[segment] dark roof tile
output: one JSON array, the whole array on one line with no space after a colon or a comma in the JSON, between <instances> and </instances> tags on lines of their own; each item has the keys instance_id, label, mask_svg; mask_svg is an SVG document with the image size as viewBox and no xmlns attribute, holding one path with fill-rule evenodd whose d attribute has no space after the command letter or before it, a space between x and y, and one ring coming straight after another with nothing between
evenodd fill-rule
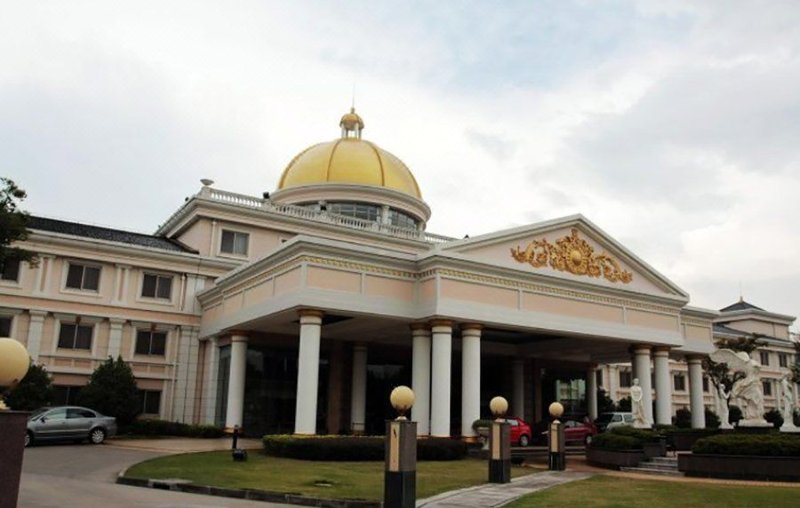
<instances>
[{"instance_id":1,"label":"dark roof tile","mask_svg":"<svg viewBox=\"0 0 800 508\"><path fill-rule=\"evenodd\" d=\"M751 304L743 300L741 300L720 310L720 312L724 312L746 310L757 310L764 311L764 309Z\"/></svg>"}]
</instances>

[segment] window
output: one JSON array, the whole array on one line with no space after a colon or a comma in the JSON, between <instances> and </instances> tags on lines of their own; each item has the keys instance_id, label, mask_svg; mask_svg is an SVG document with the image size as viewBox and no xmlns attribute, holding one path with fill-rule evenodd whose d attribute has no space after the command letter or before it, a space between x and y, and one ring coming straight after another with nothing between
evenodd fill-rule
<instances>
[{"instance_id":1,"label":"window","mask_svg":"<svg viewBox=\"0 0 800 508\"><path fill-rule=\"evenodd\" d=\"M762 382L763 392L765 396L772 396L772 384L771 380L765 380L763 381Z\"/></svg>"},{"instance_id":2,"label":"window","mask_svg":"<svg viewBox=\"0 0 800 508\"><path fill-rule=\"evenodd\" d=\"M19 274L20 260L8 260L4 263L0 264L0 280L14 281L18 281Z\"/></svg>"},{"instance_id":3,"label":"window","mask_svg":"<svg viewBox=\"0 0 800 508\"><path fill-rule=\"evenodd\" d=\"M705 376L702 378L703 388L703 392L709 393L709 378Z\"/></svg>"},{"instance_id":4,"label":"window","mask_svg":"<svg viewBox=\"0 0 800 508\"><path fill-rule=\"evenodd\" d=\"M78 395L83 387L79 386L54 385L53 388L53 397L52 401L53 405L74 405L77 403Z\"/></svg>"},{"instance_id":5,"label":"window","mask_svg":"<svg viewBox=\"0 0 800 508\"><path fill-rule=\"evenodd\" d=\"M171 288L173 277L169 276L145 273L143 279L141 297L154 298L169 300L171 299Z\"/></svg>"},{"instance_id":6,"label":"window","mask_svg":"<svg viewBox=\"0 0 800 508\"><path fill-rule=\"evenodd\" d=\"M93 330L93 326L89 325L72 324L66 323L61 323L58 344L58 348L71 349L79 349L90 350L91 346Z\"/></svg>"},{"instance_id":7,"label":"window","mask_svg":"<svg viewBox=\"0 0 800 508\"><path fill-rule=\"evenodd\" d=\"M68 288L83 290L97 291L99 286L100 268L73 263L69 263L66 286Z\"/></svg>"},{"instance_id":8,"label":"window","mask_svg":"<svg viewBox=\"0 0 800 508\"><path fill-rule=\"evenodd\" d=\"M389 214L389 221L392 225L409 229L417 229L417 221L412 217L402 212L396 210L390 209Z\"/></svg>"},{"instance_id":9,"label":"window","mask_svg":"<svg viewBox=\"0 0 800 508\"><path fill-rule=\"evenodd\" d=\"M60 421L66 419L66 408L59 408L50 411L44 414L44 418L48 421Z\"/></svg>"},{"instance_id":10,"label":"window","mask_svg":"<svg viewBox=\"0 0 800 508\"><path fill-rule=\"evenodd\" d=\"M221 252L231 254L246 256L248 252L249 235L245 233L222 230Z\"/></svg>"},{"instance_id":11,"label":"window","mask_svg":"<svg viewBox=\"0 0 800 508\"><path fill-rule=\"evenodd\" d=\"M356 203L329 203L327 206L327 211L332 214L336 214L361 219L373 221L377 221L379 215L380 209L378 206Z\"/></svg>"},{"instance_id":12,"label":"window","mask_svg":"<svg viewBox=\"0 0 800 508\"><path fill-rule=\"evenodd\" d=\"M603 374L602 370L597 370L595 374L596 378L596 384L599 388L603 386L602 381L603 383Z\"/></svg>"},{"instance_id":13,"label":"window","mask_svg":"<svg viewBox=\"0 0 800 508\"><path fill-rule=\"evenodd\" d=\"M0 317L0 337L10 337L11 333L11 329L12 317Z\"/></svg>"},{"instance_id":14,"label":"window","mask_svg":"<svg viewBox=\"0 0 800 508\"><path fill-rule=\"evenodd\" d=\"M166 332L147 331L139 330L137 333L135 349L135 354L165 356Z\"/></svg>"},{"instance_id":15,"label":"window","mask_svg":"<svg viewBox=\"0 0 800 508\"><path fill-rule=\"evenodd\" d=\"M763 366L769 366L769 352L765 351L761 351L760 354L760 361Z\"/></svg>"},{"instance_id":16,"label":"window","mask_svg":"<svg viewBox=\"0 0 800 508\"><path fill-rule=\"evenodd\" d=\"M682 374L676 374L673 376L674 384L674 391L686 391L686 377Z\"/></svg>"},{"instance_id":17,"label":"window","mask_svg":"<svg viewBox=\"0 0 800 508\"><path fill-rule=\"evenodd\" d=\"M627 388L631 386L632 382L631 376L631 372L627 371L619 371L619 383L621 388Z\"/></svg>"},{"instance_id":18,"label":"window","mask_svg":"<svg viewBox=\"0 0 800 508\"><path fill-rule=\"evenodd\" d=\"M788 354L784 353L779 353L779 366L784 368L788 367Z\"/></svg>"},{"instance_id":19,"label":"window","mask_svg":"<svg viewBox=\"0 0 800 508\"><path fill-rule=\"evenodd\" d=\"M87 409L79 408L67 408L67 419L91 418L95 418L96 414L92 411Z\"/></svg>"},{"instance_id":20,"label":"window","mask_svg":"<svg viewBox=\"0 0 800 508\"><path fill-rule=\"evenodd\" d=\"M158 415L160 412L160 407L161 391L139 390L139 396L143 415L144 414Z\"/></svg>"}]
</instances>

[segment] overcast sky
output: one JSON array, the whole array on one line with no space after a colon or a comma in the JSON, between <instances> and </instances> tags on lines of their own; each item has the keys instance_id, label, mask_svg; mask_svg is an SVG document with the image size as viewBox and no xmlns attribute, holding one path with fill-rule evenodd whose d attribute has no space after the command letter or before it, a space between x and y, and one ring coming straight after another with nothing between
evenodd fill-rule
<instances>
[{"instance_id":1,"label":"overcast sky","mask_svg":"<svg viewBox=\"0 0 800 508\"><path fill-rule=\"evenodd\" d=\"M433 213L428 230L460 238L580 212L691 294L693 305L717 309L738 300L741 286L745 299L774 312L800 315L800 2L664 1L379 2L375 1L321 2L84 1L2 1L0 21L0 175L10 176L30 194L23 206L34 214L152 233L208 176L218 188L256 195L273 190L286 163L309 144L338 137L338 119L349 107L355 82L357 109L367 122L364 136L399 156L412 170Z\"/></svg>"}]
</instances>

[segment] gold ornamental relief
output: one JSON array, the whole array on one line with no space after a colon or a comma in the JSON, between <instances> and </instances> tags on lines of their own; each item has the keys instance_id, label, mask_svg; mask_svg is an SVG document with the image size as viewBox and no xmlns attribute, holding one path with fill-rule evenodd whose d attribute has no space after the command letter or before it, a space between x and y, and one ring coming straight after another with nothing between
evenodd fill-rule
<instances>
[{"instance_id":1,"label":"gold ornamental relief","mask_svg":"<svg viewBox=\"0 0 800 508\"><path fill-rule=\"evenodd\" d=\"M537 268L548 265L553 269L583 276L598 277L602 276L610 282L621 282L628 285L633 279L632 273L622 269L616 260L605 254L594 254L594 248L583 239L579 238L577 229L571 228L571 235L556 240L554 245L545 239L532 241L524 250L519 246L511 249L511 256L520 263L527 263Z\"/></svg>"}]
</instances>

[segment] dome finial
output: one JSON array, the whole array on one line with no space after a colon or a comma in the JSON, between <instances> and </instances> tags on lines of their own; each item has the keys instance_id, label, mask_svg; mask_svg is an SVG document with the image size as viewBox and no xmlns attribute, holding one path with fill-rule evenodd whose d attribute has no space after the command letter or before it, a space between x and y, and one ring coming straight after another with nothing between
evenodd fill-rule
<instances>
[{"instance_id":1,"label":"dome finial","mask_svg":"<svg viewBox=\"0 0 800 508\"><path fill-rule=\"evenodd\" d=\"M361 139L361 132L364 128L364 123L362 119L355 111L355 107L351 105L350 112L342 116L340 121L341 133L341 138L348 138L352 137L357 139Z\"/></svg>"}]
</instances>

